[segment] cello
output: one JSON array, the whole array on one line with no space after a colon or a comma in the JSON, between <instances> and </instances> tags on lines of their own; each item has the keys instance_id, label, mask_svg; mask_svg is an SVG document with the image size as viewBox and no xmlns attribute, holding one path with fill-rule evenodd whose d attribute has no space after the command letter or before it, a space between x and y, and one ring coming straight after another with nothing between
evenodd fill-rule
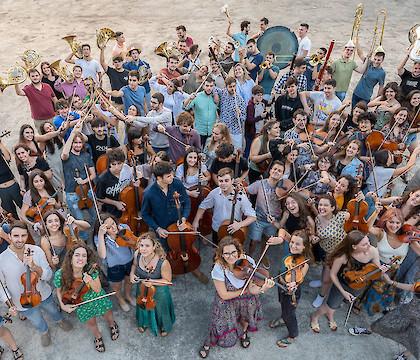
<instances>
[{"instance_id":1,"label":"cello","mask_svg":"<svg viewBox=\"0 0 420 360\"><path fill-rule=\"evenodd\" d=\"M39 305L42 301L41 295L37 290L36 286L39 280L39 276L36 272L32 271L28 265L26 265L26 270L21 276L21 283L24 289L24 290L20 297L20 302L22 307L27 309L35 307ZM31 256L33 252L28 247L25 254L27 256Z\"/></svg>"},{"instance_id":2,"label":"cello","mask_svg":"<svg viewBox=\"0 0 420 360\"><path fill-rule=\"evenodd\" d=\"M243 227L231 234L228 230L229 225L233 224L235 220L235 209L238 199L239 201L241 200L237 198L240 192L241 191L237 188L241 186L239 185L234 185L234 192L232 202L232 206L230 219L223 221L218 230L218 237L219 241L226 236L230 235L235 238L242 244L245 242L246 236L246 228Z\"/></svg>"},{"instance_id":3,"label":"cello","mask_svg":"<svg viewBox=\"0 0 420 360\"><path fill-rule=\"evenodd\" d=\"M89 190L90 188L88 184L77 184L76 182L76 187L75 191L79 198L78 205L79 209L82 210L91 208L93 205L93 203L89 196ZM76 168L74 172L76 178L80 178L80 173L79 169ZM89 173L86 167L86 176L89 177Z\"/></svg>"},{"instance_id":4,"label":"cello","mask_svg":"<svg viewBox=\"0 0 420 360\"><path fill-rule=\"evenodd\" d=\"M173 195L178 215L178 222L170 225L167 229L169 233L173 232L175 234L168 234L167 241L170 250L168 256L168 260L171 266L173 273L176 275L184 274L196 270L199 266L201 262L200 256L197 250L194 246L194 242L196 239L196 235L191 233L192 229L192 225L186 221L187 228L181 232L177 225L182 223L182 219L180 197L179 193L175 191ZM183 232L188 232L188 234L183 234Z\"/></svg>"}]
</instances>

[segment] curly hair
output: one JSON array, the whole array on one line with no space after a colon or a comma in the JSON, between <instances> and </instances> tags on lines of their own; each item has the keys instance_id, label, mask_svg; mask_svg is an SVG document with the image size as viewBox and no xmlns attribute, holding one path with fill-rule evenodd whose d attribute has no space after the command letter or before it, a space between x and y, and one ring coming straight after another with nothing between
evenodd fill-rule
<instances>
[{"instance_id":1,"label":"curly hair","mask_svg":"<svg viewBox=\"0 0 420 360\"><path fill-rule=\"evenodd\" d=\"M215 263L219 263L222 267L227 268L228 264L225 260L223 256L223 250L225 246L234 245L238 252L238 257L242 256L243 252L244 254L243 248L241 244L237 239L232 237L233 236L225 236L225 237L221 239L216 250L215 257Z\"/></svg>"}]
</instances>

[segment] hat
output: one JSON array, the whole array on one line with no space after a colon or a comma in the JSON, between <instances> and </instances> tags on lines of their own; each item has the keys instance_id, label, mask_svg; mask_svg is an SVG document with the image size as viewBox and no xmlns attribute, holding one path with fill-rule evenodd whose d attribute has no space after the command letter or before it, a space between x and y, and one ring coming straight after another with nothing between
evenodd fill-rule
<instances>
[{"instance_id":1,"label":"hat","mask_svg":"<svg viewBox=\"0 0 420 360\"><path fill-rule=\"evenodd\" d=\"M345 45L344 47L347 48L355 48L355 45L353 41L352 40L351 38Z\"/></svg>"},{"instance_id":2,"label":"hat","mask_svg":"<svg viewBox=\"0 0 420 360\"><path fill-rule=\"evenodd\" d=\"M138 44L133 44L131 45L130 45L127 51L127 52L130 56L131 51L136 50L140 53L141 53L141 46Z\"/></svg>"}]
</instances>

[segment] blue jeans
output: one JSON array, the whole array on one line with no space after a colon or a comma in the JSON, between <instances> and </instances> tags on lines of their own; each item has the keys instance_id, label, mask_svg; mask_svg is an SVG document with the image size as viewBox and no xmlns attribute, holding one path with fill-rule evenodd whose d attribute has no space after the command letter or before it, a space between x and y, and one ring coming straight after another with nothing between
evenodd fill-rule
<instances>
[{"instance_id":1,"label":"blue jeans","mask_svg":"<svg viewBox=\"0 0 420 360\"><path fill-rule=\"evenodd\" d=\"M48 325L45 320L41 312L42 309L49 315L54 322L58 322L64 319L56 304L54 303L52 294L47 299L41 302L41 304L36 307L28 309L28 310L20 312L22 314L27 317L32 324L37 330L43 334L48 331Z\"/></svg>"},{"instance_id":2,"label":"blue jeans","mask_svg":"<svg viewBox=\"0 0 420 360\"><path fill-rule=\"evenodd\" d=\"M346 91L342 91L340 92L336 92L336 96L342 101L345 99L346 95Z\"/></svg>"},{"instance_id":3,"label":"blue jeans","mask_svg":"<svg viewBox=\"0 0 420 360\"><path fill-rule=\"evenodd\" d=\"M84 217L83 211L79 209L78 205L78 201L80 200L77 194L75 193L70 193L66 192L66 202L71 214L75 219L80 220L85 220ZM96 213L94 205L88 210L91 220L91 224L93 224L96 219ZM87 241L88 239L88 233L85 231L80 231L79 235L82 240ZM93 199L92 196L91 190L90 189L88 194L90 199Z\"/></svg>"}]
</instances>

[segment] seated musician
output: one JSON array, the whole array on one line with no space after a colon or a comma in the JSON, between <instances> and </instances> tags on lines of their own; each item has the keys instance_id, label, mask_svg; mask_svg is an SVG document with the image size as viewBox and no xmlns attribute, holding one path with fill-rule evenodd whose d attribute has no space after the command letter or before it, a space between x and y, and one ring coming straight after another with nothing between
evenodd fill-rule
<instances>
[{"instance_id":1,"label":"seated musician","mask_svg":"<svg viewBox=\"0 0 420 360\"><path fill-rule=\"evenodd\" d=\"M186 150L186 146L193 146L197 148L197 149L201 149L201 142L199 133L193 128L194 120L193 116L187 112L183 112L176 118L176 126L165 126L161 124L157 125L157 131L169 134L168 138L169 144L169 156L171 160L175 163L184 157ZM178 141L174 140L175 137ZM186 145L182 145L182 143Z\"/></svg>"},{"instance_id":2,"label":"seated musician","mask_svg":"<svg viewBox=\"0 0 420 360\"><path fill-rule=\"evenodd\" d=\"M219 186L211 191L208 196L204 199L200 205L192 225L196 231L199 227L199 222L207 209L213 209L212 226L213 232L212 234L213 242L217 243L217 233L222 222L230 218L233 204L232 203L232 194L234 190L234 185L233 170L229 168L223 168L218 171L217 178L217 182ZM235 207L234 222L228 226L228 233L233 233L248 226L256 220L256 214L246 194L241 192L238 196L237 203Z\"/></svg>"},{"instance_id":3,"label":"seated musician","mask_svg":"<svg viewBox=\"0 0 420 360\"><path fill-rule=\"evenodd\" d=\"M112 148L116 148L120 146L118 141L114 135L107 135L106 123L103 121L96 118L90 122L93 133L87 136L87 142L90 147L94 164L96 164L99 157L106 153L107 149Z\"/></svg>"},{"instance_id":4,"label":"seated musician","mask_svg":"<svg viewBox=\"0 0 420 360\"><path fill-rule=\"evenodd\" d=\"M182 183L179 179L174 178L173 169L171 164L164 161L160 161L153 166L153 173L157 180L145 191L143 197L141 213L143 218L147 225L157 233L160 242L165 251L170 251L167 240L168 234L167 227L172 224L177 223L180 232L187 229L186 222L190 212L190 200ZM179 200L181 205L182 222L178 224L178 213L175 205L174 192L177 192L180 196ZM207 277L197 269L191 273L197 277L200 282L207 283L208 281Z\"/></svg>"},{"instance_id":5,"label":"seated musician","mask_svg":"<svg viewBox=\"0 0 420 360\"><path fill-rule=\"evenodd\" d=\"M92 267L99 262L94 252L89 247L81 243L76 245L66 254L63 265L54 275L54 285L57 289L57 296L61 309L69 314L75 311L80 322L85 323L88 329L93 333L95 349L99 352L105 352L105 347L101 333L99 329L96 318L102 315L108 324L112 341L118 340L119 334L119 329L117 324L114 319L112 311L112 303L109 297L99 299L76 307L71 304L66 304L66 298L71 296L76 290L81 280L86 288L87 292L81 297L80 302L97 298L106 294L100 282L99 271Z\"/></svg>"},{"instance_id":6,"label":"seated musician","mask_svg":"<svg viewBox=\"0 0 420 360\"><path fill-rule=\"evenodd\" d=\"M374 126L376 121L376 117L374 113L368 112L364 112L358 116L357 128L349 137L349 141L356 140L360 141L361 146L360 155L360 159L364 161L368 161L370 153L367 146L366 141L367 136L372 132Z\"/></svg>"},{"instance_id":7,"label":"seated musician","mask_svg":"<svg viewBox=\"0 0 420 360\"><path fill-rule=\"evenodd\" d=\"M241 156L239 158L239 164L236 159L238 154L235 154L234 146L230 143L221 143L217 148L215 152L216 158L213 162L210 168L210 172L212 177L213 182L217 185L219 185L218 180L218 173L221 169L226 168L232 169L234 172L234 176L238 177L238 182L245 180L248 174L248 163L246 159ZM238 173L236 175L235 170L238 169Z\"/></svg>"}]
</instances>

